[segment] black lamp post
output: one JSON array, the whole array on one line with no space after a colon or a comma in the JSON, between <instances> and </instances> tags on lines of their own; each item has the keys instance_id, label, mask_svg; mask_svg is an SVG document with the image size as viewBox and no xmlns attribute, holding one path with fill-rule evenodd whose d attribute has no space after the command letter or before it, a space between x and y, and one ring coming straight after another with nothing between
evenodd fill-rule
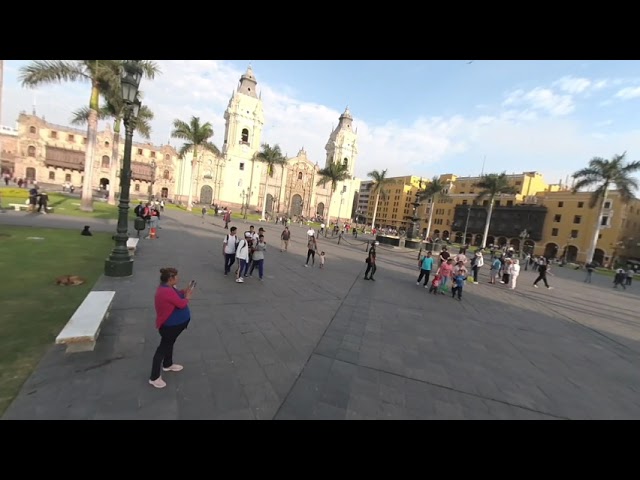
<instances>
[{"instance_id":1,"label":"black lamp post","mask_svg":"<svg viewBox=\"0 0 640 480\"><path fill-rule=\"evenodd\" d=\"M133 259L130 255L127 247L128 233L128 218L131 175L131 158L133 135L135 124L141 104L137 97L142 73L142 69L136 61L127 62L122 72L121 86L122 90L122 97L125 103L125 109L123 119L125 127L125 140L124 155L120 178L120 188L119 211L117 227L117 232L115 236L115 246L110 255L105 262L105 275L111 277L124 277L131 276L133 272Z\"/></svg>"},{"instance_id":2,"label":"black lamp post","mask_svg":"<svg viewBox=\"0 0 640 480\"><path fill-rule=\"evenodd\" d=\"M149 199L150 201L155 198L154 197L154 190L156 179L156 168L157 164L156 164L155 160L152 160L150 164L151 168L152 168L151 177L151 183L149 195Z\"/></svg>"}]
</instances>

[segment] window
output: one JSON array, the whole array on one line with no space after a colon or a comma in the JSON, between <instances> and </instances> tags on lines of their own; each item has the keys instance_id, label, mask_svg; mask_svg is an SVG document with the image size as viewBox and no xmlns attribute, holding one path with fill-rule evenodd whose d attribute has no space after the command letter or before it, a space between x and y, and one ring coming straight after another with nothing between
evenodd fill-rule
<instances>
[{"instance_id":1,"label":"window","mask_svg":"<svg viewBox=\"0 0 640 480\"><path fill-rule=\"evenodd\" d=\"M71 174L65 174L65 182L71 182Z\"/></svg>"},{"instance_id":2,"label":"window","mask_svg":"<svg viewBox=\"0 0 640 480\"><path fill-rule=\"evenodd\" d=\"M598 237L599 241L602 237L602 234L599 234Z\"/></svg>"},{"instance_id":3,"label":"window","mask_svg":"<svg viewBox=\"0 0 640 480\"><path fill-rule=\"evenodd\" d=\"M168 180L170 179L170 174L169 170L164 170L163 175L163 179Z\"/></svg>"},{"instance_id":4,"label":"window","mask_svg":"<svg viewBox=\"0 0 640 480\"><path fill-rule=\"evenodd\" d=\"M563 207L564 203L565 202L558 202L558 207L561 208Z\"/></svg>"},{"instance_id":5,"label":"window","mask_svg":"<svg viewBox=\"0 0 640 480\"><path fill-rule=\"evenodd\" d=\"M50 138L57 139L57 132L55 131L50 131Z\"/></svg>"},{"instance_id":6,"label":"window","mask_svg":"<svg viewBox=\"0 0 640 480\"><path fill-rule=\"evenodd\" d=\"M165 155L165 160L168 161L172 160L171 159L171 156L168 154Z\"/></svg>"},{"instance_id":7,"label":"window","mask_svg":"<svg viewBox=\"0 0 640 480\"><path fill-rule=\"evenodd\" d=\"M343 165L344 167L348 167L348 158L344 158L343 161Z\"/></svg>"},{"instance_id":8,"label":"window","mask_svg":"<svg viewBox=\"0 0 640 480\"><path fill-rule=\"evenodd\" d=\"M507 207L511 207L513 206L513 202L512 200L508 200L507 203Z\"/></svg>"},{"instance_id":9,"label":"window","mask_svg":"<svg viewBox=\"0 0 640 480\"><path fill-rule=\"evenodd\" d=\"M578 202L578 208L583 208L584 206L584 202Z\"/></svg>"},{"instance_id":10,"label":"window","mask_svg":"<svg viewBox=\"0 0 640 480\"><path fill-rule=\"evenodd\" d=\"M109 168L110 166L110 158L106 155L102 157L101 163L101 167L104 168Z\"/></svg>"},{"instance_id":11,"label":"window","mask_svg":"<svg viewBox=\"0 0 640 480\"><path fill-rule=\"evenodd\" d=\"M482 204L483 207L488 207L489 203L489 201L488 200L484 200Z\"/></svg>"},{"instance_id":12,"label":"window","mask_svg":"<svg viewBox=\"0 0 640 480\"><path fill-rule=\"evenodd\" d=\"M554 223L559 223L561 220L561 214L556 214L554 217Z\"/></svg>"},{"instance_id":13,"label":"window","mask_svg":"<svg viewBox=\"0 0 640 480\"><path fill-rule=\"evenodd\" d=\"M610 209L611 207L611 203L610 201L606 201L604 204L604 209Z\"/></svg>"},{"instance_id":14,"label":"window","mask_svg":"<svg viewBox=\"0 0 640 480\"><path fill-rule=\"evenodd\" d=\"M36 134L37 132L36 127L34 126L32 126L29 128L29 132L32 134Z\"/></svg>"},{"instance_id":15,"label":"window","mask_svg":"<svg viewBox=\"0 0 640 480\"><path fill-rule=\"evenodd\" d=\"M249 142L249 132L247 128L243 128L241 134L241 143L248 144Z\"/></svg>"},{"instance_id":16,"label":"window","mask_svg":"<svg viewBox=\"0 0 640 480\"><path fill-rule=\"evenodd\" d=\"M600 226L608 226L608 222L609 218L608 216L602 216L600 224Z\"/></svg>"},{"instance_id":17,"label":"window","mask_svg":"<svg viewBox=\"0 0 640 480\"><path fill-rule=\"evenodd\" d=\"M581 216L579 215L575 215L574 218L573 223L576 224L580 224L581 222Z\"/></svg>"},{"instance_id":18,"label":"window","mask_svg":"<svg viewBox=\"0 0 640 480\"><path fill-rule=\"evenodd\" d=\"M244 169L245 164L242 161L239 165L239 170L243 171Z\"/></svg>"},{"instance_id":19,"label":"window","mask_svg":"<svg viewBox=\"0 0 640 480\"><path fill-rule=\"evenodd\" d=\"M462 205L467 205L467 200L462 200Z\"/></svg>"},{"instance_id":20,"label":"window","mask_svg":"<svg viewBox=\"0 0 640 480\"><path fill-rule=\"evenodd\" d=\"M55 180L55 173L54 171L50 171L48 175L50 181L51 180Z\"/></svg>"},{"instance_id":21,"label":"window","mask_svg":"<svg viewBox=\"0 0 640 480\"><path fill-rule=\"evenodd\" d=\"M500 205L500 200L496 200L494 204L495 207L499 207Z\"/></svg>"},{"instance_id":22,"label":"window","mask_svg":"<svg viewBox=\"0 0 640 480\"><path fill-rule=\"evenodd\" d=\"M155 151L151 151L150 153L150 157L152 158L156 158L156 153Z\"/></svg>"},{"instance_id":23,"label":"window","mask_svg":"<svg viewBox=\"0 0 640 480\"><path fill-rule=\"evenodd\" d=\"M75 138L73 134L68 134L67 139L70 142L74 142L75 140Z\"/></svg>"},{"instance_id":24,"label":"window","mask_svg":"<svg viewBox=\"0 0 640 480\"><path fill-rule=\"evenodd\" d=\"M522 184L522 182L520 181L515 181L515 186L521 186Z\"/></svg>"},{"instance_id":25,"label":"window","mask_svg":"<svg viewBox=\"0 0 640 480\"><path fill-rule=\"evenodd\" d=\"M105 141L104 144L105 147L109 147L110 143L107 141Z\"/></svg>"},{"instance_id":26,"label":"window","mask_svg":"<svg viewBox=\"0 0 640 480\"><path fill-rule=\"evenodd\" d=\"M558 236L558 228L553 228L551 232L551 236Z\"/></svg>"},{"instance_id":27,"label":"window","mask_svg":"<svg viewBox=\"0 0 640 480\"><path fill-rule=\"evenodd\" d=\"M36 150L34 146L29 146L28 149L28 156L31 157L35 157L36 155Z\"/></svg>"},{"instance_id":28,"label":"window","mask_svg":"<svg viewBox=\"0 0 640 480\"><path fill-rule=\"evenodd\" d=\"M139 148L137 151L138 155L143 155L143 150Z\"/></svg>"},{"instance_id":29,"label":"window","mask_svg":"<svg viewBox=\"0 0 640 480\"><path fill-rule=\"evenodd\" d=\"M571 234L570 237L574 239L578 238L578 230L571 230Z\"/></svg>"},{"instance_id":30,"label":"window","mask_svg":"<svg viewBox=\"0 0 640 480\"><path fill-rule=\"evenodd\" d=\"M139 192L140 190L140 184L135 184L134 189L134 191Z\"/></svg>"},{"instance_id":31,"label":"window","mask_svg":"<svg viewBox=\"0 0 640 480\"><path fill-rule=\"evenodd\" d=\"M82 144L85 145L87 141L87 138L85 137L83 137Z\"/></svg>"},{"instance_id":32,"label":"window","mask_svg":"<svg viewBox=\"0 0 640 480\"><path fill-rule=\"evenodd\" d=\"M299 172L298 175L298 180L302 180L303 176L302 172Z\"/></svg>"}]
</instances>

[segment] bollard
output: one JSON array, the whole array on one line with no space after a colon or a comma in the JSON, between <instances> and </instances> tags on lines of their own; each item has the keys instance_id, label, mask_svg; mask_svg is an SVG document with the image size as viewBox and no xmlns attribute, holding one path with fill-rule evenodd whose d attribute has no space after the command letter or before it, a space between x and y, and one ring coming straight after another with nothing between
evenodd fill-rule
<instances>
[{"instance_id":1,"label":"bollard","mask_svg":"<svg viewBox=\"0 0 640 480\"><path fill-rule=\"evenodd\" d=\"M155 227L151 227L150 230L149 238L152 239L156 239L156 229Z\"/></svg>"}]
</instances>

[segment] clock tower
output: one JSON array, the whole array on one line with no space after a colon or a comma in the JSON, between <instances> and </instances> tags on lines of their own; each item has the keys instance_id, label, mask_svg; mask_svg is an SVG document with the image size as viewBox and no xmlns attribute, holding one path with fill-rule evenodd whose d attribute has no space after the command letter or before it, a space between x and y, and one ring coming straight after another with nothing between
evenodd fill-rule
<instances>
[{"instance_id":1,"label":"clock tower","mask_svg":"<svg viewBox=\"0 0 640 480\"><path fill-rule=\"evenodd\" d=\"M256 205L257 199L261 165L252 163L252 158L261 148L261 137L264 124L264 117L261 97L256 90L257 83L251 65L241 77L236 88L233 92L224 116L225 120L225 130L222 154L225 161L223 170L220 201L234 204L243 203L242 192L249 195L247 200L249 205Z\"/></svg>"}]
</instances>

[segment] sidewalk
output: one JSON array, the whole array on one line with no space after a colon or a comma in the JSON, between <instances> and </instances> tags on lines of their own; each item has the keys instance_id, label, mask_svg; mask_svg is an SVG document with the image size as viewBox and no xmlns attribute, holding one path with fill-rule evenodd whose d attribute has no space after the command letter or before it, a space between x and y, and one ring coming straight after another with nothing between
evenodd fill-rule
<instances>
[{"instance_id":1,"label":"sidewalk","mask_svg":"<svg viewBox=\"0 0 640 480\"><path fill-rule=\"evenodd\" d=\"M488 268L483 268L480 284L466 286L462 303L447 296L431 296L415 283L417 258L380 249L377 282L363 282L365 249L319 238L319 247L327 252L326 269L304 268L307 227L292 226L290 252L279 253L280 226L255 222L266 229L268 245L264 283L253 278L240 285L223 275L222 240L225 234L219 217L207 217L203 225L199 216L166 210L162 218L159 240L141 240L131 279L100 278L94 289L117 291L111 316L104 324L94 352L65 355L63 347L52 346L3 418L8 419L351 419L640 418L640 377L636 374L640 352L639 298L566 279L552 278L555 290L531 289L532 272L522 272L517 291L485 284ZM161 266L176 266L184 283L196 278L199 285L191 305L192 323L176 342L175 361L186 366L182 372L163 375L169 386L159 391L147 384L151 359L160 339L154 327L153 297ZM241 232L249 227L240 221L234 223Z\"/></svg>"}]
</instances>

